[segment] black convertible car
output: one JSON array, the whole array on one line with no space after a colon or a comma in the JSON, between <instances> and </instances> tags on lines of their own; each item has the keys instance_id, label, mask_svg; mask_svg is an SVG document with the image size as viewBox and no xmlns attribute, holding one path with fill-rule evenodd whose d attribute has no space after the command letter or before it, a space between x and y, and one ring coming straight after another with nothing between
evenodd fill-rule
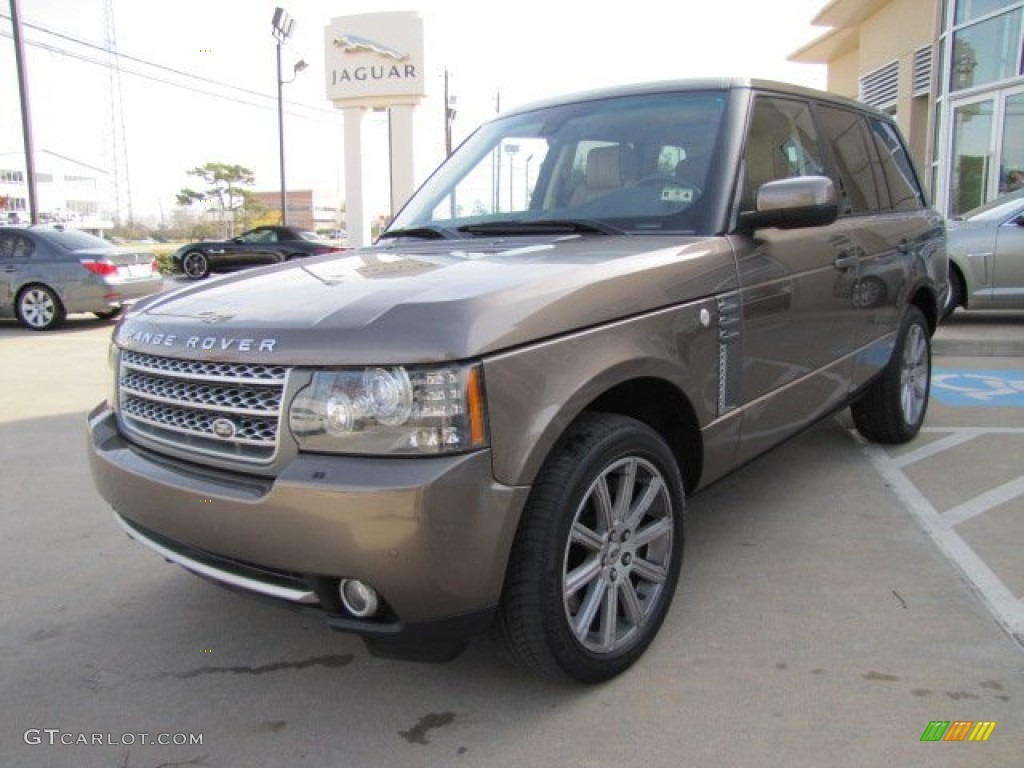
<instances>
[{"instance_id":1,"label":"black convertible car","mask_svg":"<svg viewBox=\"0 0 1024 768\"><path fill-rule=\"evenodd\" d=\"M205 278L212 272L236 270L259 265L273 264L295 258L346 250L319 237L314 233L287 226L260 226L229 240L191 243L178 249L172 256L174 269L191 279L197 280Z\"/></svg>"}]
</instances>

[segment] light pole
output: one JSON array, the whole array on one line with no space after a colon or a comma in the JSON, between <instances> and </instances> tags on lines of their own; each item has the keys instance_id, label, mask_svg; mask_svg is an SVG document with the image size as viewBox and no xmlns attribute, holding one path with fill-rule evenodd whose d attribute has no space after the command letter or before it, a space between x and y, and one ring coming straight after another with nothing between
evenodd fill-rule
<instances>
[{"instance_id":1,"label":"light pole","mask_svg":"<svg viewBox=\"0 0 1024 768\"><path fill-rule=\"evenodd\" d=\"M451 155L452 151L452 125L456 116L456 97L450 93L449 86L449 71L445 67L444 74L444 91L445 113L445 141L446 157Z\"/></svg>"},{"instance_id":2,"label":"light pole","mask_svg":"<svg viewBox=\"0 0 1024 768\"><path fill-rule=\"evenodd\" d=\"M514 163L515 157L519 150L519 146L515 144L507 144L504 148L509 160L509 211L514 210Z\"/></svg>"},{"instance_id":3,"label":"light pole","mask_svg":"<svg viewBox=\"0 0 1024 768\"><path fill-rule=\"evenodd\" d=\"M530 154L525 160L524 183L524 208L530 208L530 165L533 158L533 154Z\"/></svg>"},{"instance_id":4,"label":"light pole","mask_svg":"<svg viewBox=\"0 0 1024 768\"><path fill-rule=\"evenodd\" d=\"M297 74L306 68L307 64L301 60L294 65L292 78L288 81L282 80L281 54L282 44L292 35L296 23L282 7L276 7L272 18L273 32L276 42L277 88L279 141L280 186L281 226L287 225L286 190L285 159L283 109L283 85L294 81Z\"/></svg>"}]
</instances>

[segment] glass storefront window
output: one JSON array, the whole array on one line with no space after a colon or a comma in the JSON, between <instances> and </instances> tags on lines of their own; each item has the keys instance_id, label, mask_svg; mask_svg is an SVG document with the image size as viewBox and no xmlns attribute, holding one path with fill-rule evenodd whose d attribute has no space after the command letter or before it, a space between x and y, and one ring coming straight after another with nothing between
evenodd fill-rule
<instances>
[{"instance_id":1,"label":"glass storefront window","mask_svg":"<svg viewBox=\"0 0 1024 768\"><path fill-rule=\"evenodd\" d=\"M978 86L1012 77L1018 74L1018 64L1021 53L1021 8L1013 11L961 29L954 34L952 60L950 64L950 90L955 91Z\"/></svg>"},{"instance_id":2,"label":"glass storefront window","mask_svg":"<svg viewBox=\"0 0 1024 768\"><path fill-rule=\"evenodd\" d=\"M990 152L994 104L991 99L954 108L953 115L953 138L949 201L950 215L955 216L972 209L985 202L989 181Z\"/></svg>"},{"instance_id":3,"label":"glass storefront window","mask_svg":"<svg viewBox=\"0 0 1024 768\"><path fill-rule=\"evenodd\" d=\"M999 194L1003 194L1024 188L1024 92L1006 97L1005 106L999 187Z\"/></svg>"},{"instance_id":4,"label":"glass storefront window","mask_svg":"<svg viewBox=\"0 0 1024 768\"><path fill-rule=\"evenodd\" d=\"M987 15L1014 4L1013 0L958 0L956 7L956 14L955 23L958 24Z\"/></svg>"}]
</instances>

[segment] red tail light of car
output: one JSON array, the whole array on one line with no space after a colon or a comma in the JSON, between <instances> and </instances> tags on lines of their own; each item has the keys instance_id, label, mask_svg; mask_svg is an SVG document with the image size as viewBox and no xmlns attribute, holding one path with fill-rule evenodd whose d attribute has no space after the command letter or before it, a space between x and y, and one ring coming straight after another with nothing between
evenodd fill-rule
<instances>
[{"instance_id":1,"label":"red tail light of car","mask_svg":"<svg viewBox=\"0 0 1024 768\"><path fill-rule=\"evenodd\" d=\"M310 255L322 255L330 253L343 252L348 248L333 246L316 247L310 251Z\"/></svg>"},{"instance_id":2,"label":"red tail light of car","mask_svg":"<svg viewBox=\"0 0 1024 768\"><path fill-rule=\"evenodd\" d=\"M99 260L83 259L79 262L89 271L100 276L109 276L117 274L118 269L116 265L109 261L103 259Z\"/></svg>"}]
</instances>

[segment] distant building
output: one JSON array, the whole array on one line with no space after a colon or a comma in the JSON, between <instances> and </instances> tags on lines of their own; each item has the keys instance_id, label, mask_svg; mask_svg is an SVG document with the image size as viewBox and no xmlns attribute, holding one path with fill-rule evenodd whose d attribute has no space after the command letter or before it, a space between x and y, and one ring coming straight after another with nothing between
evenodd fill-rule
<instances>
[{"instance_id":1,"label":"distant building","mask_svg":"<svg viewBox=\"0 0 1024 768\"><path fill-rule=\"evenodd\" d=\"M107 187L108 175L106 171L48 150L38 150L35 155L36 190L40 221L57 223L98 234L113 227L108 212L113 207L102 191ZM16 220L25 224L30 220L27 177L24 154L20 152L0 152L0 197L4 222Z\"/></svg>"},{"instance_id":2,"label":"distant building","mask_svg":"<svg viewBox=\"0 0 1024 768\"><path fill-rule=\"evenodd\" d=\"M957 215L1012 189L1016 179L1024 177L1024 4L1017 0L831 0L812 22L832 29L789 56L794 61L828 65L828 90L869 103L896 116L939 210L948 215Z\"/></svg>"},{"instance_id":3,"label":"distant building","mask_svg":"<svg viewBox=\"0 0 1024 768\"><path fill-rule=\"evenodd\" d=\"M287 220L289 225L305 230L314 231L331 231L345 228L345 210L341 195L336 192L329 192L313 190L291 190L286 193ZM279 190L273 192L269 191L254 192L255 196L271 215L275 214L280 215L281 200Z\"/></svg>"}]
</instances>

